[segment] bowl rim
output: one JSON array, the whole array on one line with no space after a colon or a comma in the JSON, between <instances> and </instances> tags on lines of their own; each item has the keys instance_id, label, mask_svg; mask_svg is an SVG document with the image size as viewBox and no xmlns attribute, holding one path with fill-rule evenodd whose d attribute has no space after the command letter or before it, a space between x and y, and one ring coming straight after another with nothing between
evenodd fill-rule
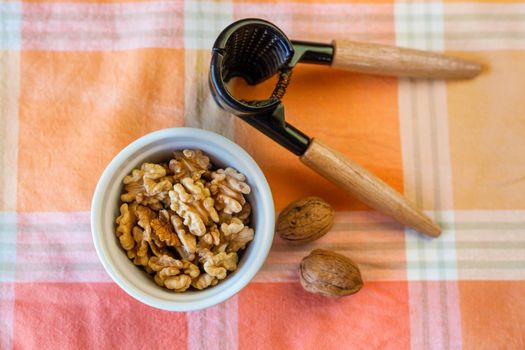
<instances>
[{"instance_id":1,"label":"bowl rim","mask_svg":"<svg viewBox=\"0 0 525 350\"><path fill-rule=\"evenodd\" d=\"M129 295L139 301L156 308L171 311L179 311L183 312L203 309L223 302L236 294L250 282L263 265L269 253L274 236L275 214L274 204L270 187L263 172L255 161L243 148L224 136L202 129L186 127L178 127L159 130L140 137L132 142L118 153L107 165L98 181L91 204L90 218L92 238L98 257L104 268L114 282ZM269 238L261 241L257 247L257 253L252 264L243 266L242 277L234 284L214 295L210 295L204 298L193 301L179 300L166 301L142 292L137 289L133 283L123 277L121 271L113 268L111 260L105 255L111 255L109 251L103 247L102 238L104 234L102 218L104 205L102 203L105 191L110 187L113 175L121 165L128 161L128 157L148 145L163 139L177 137L204 139L234 154L250 166L257 175L257 179L250 179L258 188L262 198L259 210L265 212L265 221L263 228L270 229Z\"/></svg>"}]
</instances>

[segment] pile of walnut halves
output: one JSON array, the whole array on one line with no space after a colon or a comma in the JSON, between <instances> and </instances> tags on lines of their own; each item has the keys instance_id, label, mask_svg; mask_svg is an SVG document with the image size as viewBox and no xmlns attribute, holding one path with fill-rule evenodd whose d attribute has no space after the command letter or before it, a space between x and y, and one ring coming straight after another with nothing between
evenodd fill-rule
<instances>
[{"instance_id":1,"label":"pile of walnut halves","mask_svg":"<svg viewBox=\"0 0 525 350\"><path fill-rule=\"evenodd\" d=\"M174 158L167 163L156 164L146 163L124 178L124 189L121 199L120 215L116 220L117 227L116 233L121 245L134 264L142 266L149 273L154 275L155 283L178 292L183 292L191 286L200 290L216 284L237 268L238 254L254 236L254 230L247 226L250 220L251 208L243 195L250 194L250 188L245 181L245 176L230 168L213 170L209 158L199 150L174 151Z\"/></svg>"}]
</instances>

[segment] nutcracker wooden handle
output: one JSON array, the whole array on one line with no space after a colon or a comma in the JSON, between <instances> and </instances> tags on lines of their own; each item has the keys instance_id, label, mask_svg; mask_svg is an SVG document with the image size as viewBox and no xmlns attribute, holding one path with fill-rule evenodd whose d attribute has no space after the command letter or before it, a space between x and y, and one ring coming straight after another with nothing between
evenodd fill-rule
<instances>
[{"instance_id":1,"label":"nutcracker wooden handle","mask_svg":"<svg viewBox=\"0 0 525 350\"><path fill-rule=\"evenodd\" d=\"M470 78L477 76L481 71L481 64L432 52L371 43L358 42L343 40L337 40L332 42L334 49L334 54L331 66L335 68L363 73L403 77L455 79Z\"/></svg>"},{"instance_id":2,"label":"nutcracker wooden handle","mask_svg":"<svg viewBox=\"0 0 525 350\"><path fill-rule=\"evenodd\" d=\"M328 147L316 139L313 139L309 145L307 150L300 158L303 163L324 177L345 190L369 206L390 216L401 223L429 236L436 237L441 234L441 228L420 210L410 203L400 194L381 180L363 168L340 153Z\"/></svg>"}]
</instances>

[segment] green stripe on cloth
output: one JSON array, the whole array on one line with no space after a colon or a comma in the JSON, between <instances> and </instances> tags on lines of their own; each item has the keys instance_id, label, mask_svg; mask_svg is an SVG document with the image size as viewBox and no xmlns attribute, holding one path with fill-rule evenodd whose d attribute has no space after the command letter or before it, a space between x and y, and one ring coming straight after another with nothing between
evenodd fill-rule
<instances>
[{"instance_id":1,"label":"green stripe on cloth","mask_svg":"<svg viewBox=\"0 0 525 350\"><path fill-rule=\"evenodd\" d=\"M8 227L8 229L0 229L0 282L15 282L15 275L14 270L10 267L16 265L16 246L17 236L16 223L17 219L16 212L0 212L0 223Z\"/></svg>"}]
</instances>

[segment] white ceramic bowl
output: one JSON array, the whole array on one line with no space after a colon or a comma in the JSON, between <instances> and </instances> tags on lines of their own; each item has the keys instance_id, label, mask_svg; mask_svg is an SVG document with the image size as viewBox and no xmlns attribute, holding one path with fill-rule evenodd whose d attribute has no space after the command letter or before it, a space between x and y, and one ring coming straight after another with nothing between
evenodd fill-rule
<instances>
[{"instance_id":1,"label":"white ceramic bowl","mask_svg":"<svg viewBox=\"0 0 525 350\"><path fill-rule=\"evenodd\" d=\"M91 226L93 239L99 259L110 276L124 291L141 302L157 308L173 311L192 311L212 306L229 298L241 290L256 274L263 264L269 252L272 243L274 231L274 205L269 186L262 172L254 160L239 146L222 136L205 130L190 128L172 128L151 133L136 140L120 152L106 168L97 185L92 202L91 215ZM119 210L119 199L122 189L122 179L134 168L145 162L154 162L163 161L170 158L173 151L183 149L200 149L208 155L215 167L231 166L245 175L252 190L247 199L252 207L252 225L255 230L254 240L248 246L241 258L237 269L217 285L201 291L188 291L184 293L176 293L156 285L152 278L130 261L118 243L115 233L115 226L114 222Z\"/></svg>"}]
</instances>

